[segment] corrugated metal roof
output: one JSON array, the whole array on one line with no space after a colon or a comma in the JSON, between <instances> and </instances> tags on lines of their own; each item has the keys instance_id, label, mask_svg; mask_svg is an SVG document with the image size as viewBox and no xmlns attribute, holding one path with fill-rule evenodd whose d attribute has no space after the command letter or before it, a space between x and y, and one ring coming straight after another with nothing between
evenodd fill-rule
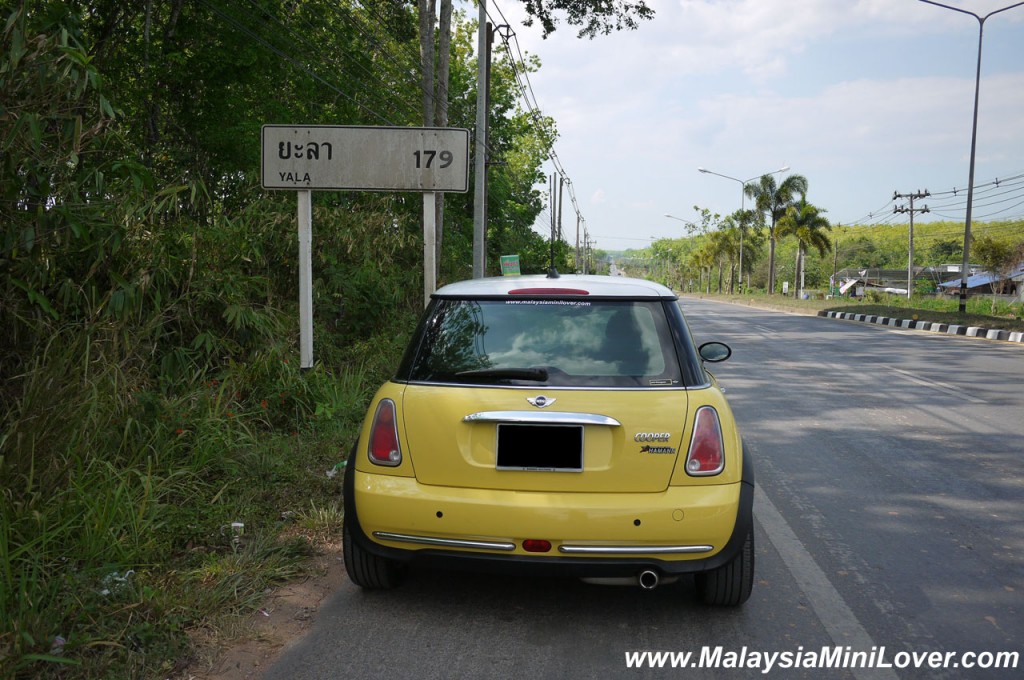
<instances>
[{"instance_id":1,"label":"corrugated metal roof","mask_svg":"<svg viewBox=\"0 0 1024 680\"><path fill-rule=\"evenodd\" d=\"M1024 275L1024 265L1020 265L1005 278L989 272L984 272L971 276L967 277L967 288L969 289L991 284L1001 280L1010 279ZM953 280L940 284L940 287L947 288L959 288L962 279L959 277Z\"/></svg>"}]
</instances>

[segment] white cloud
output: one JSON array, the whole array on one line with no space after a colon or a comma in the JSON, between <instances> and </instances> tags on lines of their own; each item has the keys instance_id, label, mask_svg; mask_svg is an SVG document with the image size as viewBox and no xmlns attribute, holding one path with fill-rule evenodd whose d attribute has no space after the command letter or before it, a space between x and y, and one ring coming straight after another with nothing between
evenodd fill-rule
<instances>
[{"instance_id":1,"label":"white cloud","mask_svg":"<svg viewBox=\"0 0 1024 680\"><path fill-rule=\"evenodd\" d=\"M966 182L978 23L961 14L911 0L800 0L652 0L657 17L636 30L580 41L564 23L547 41L516 23L522 4L505 0L501 9L514 25L521 49L540 55L542 68L530 77L541 109L555 118L559 129L558 154L578 193L590 199L581 207L591 233L619 233L624 238L679 231L663 215L667 212L687 217L695 203L725 214L740 206L736 183L696 173L698 165L743 178L787 164L810 180L813 199L835 219L857 218L885 202L894 189L948 189ZM985 61L979 117L978 178L990 178L1024 170L1024 50L1024 7L1004 13L986 23ZM1001 0L979 0L957 3L984 13L1002 5Z\"/></svg>"}]
</instances>

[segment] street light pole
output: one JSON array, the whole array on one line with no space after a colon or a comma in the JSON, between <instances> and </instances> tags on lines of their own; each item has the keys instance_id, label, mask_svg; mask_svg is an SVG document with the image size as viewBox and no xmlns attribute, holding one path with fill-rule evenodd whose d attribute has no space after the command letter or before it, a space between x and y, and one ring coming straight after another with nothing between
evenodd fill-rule
<instances>
[{"instance_id":1,"label":"street light pole","mask_svg":"<svg viewBox=\"0 0 1024 680\"><path fill-rule=\"evenodd\" d=\"M698 171L705 174L710 174L735 181L741 184L741 210L740 217L742 221L745 205L745 188L746 184L766 174L775 174L789 170L789 166L785 166L777 170L769 172L756 176L744 181L737 178L722 174L700 167ZM743 274L743 228L741 223L740 228L739 272L738 281L739 286L742 292Z\"/></svg>"},{"instance_id":2,"label":"street light pole","mask_svg":"<svg viewBox=\"0 0 1024 680\"><path fill-rule=\"evenodd\" d=\"M967 205L965 220L965 231L959 302L959 313L965 313L966 309L967 287L967 279L969 275L969 251L972 217L976 146L983 36L984 22L991 16L1019 6L1024 5L1024 1L1020 2L992 11L983 17L964 9L928 0L919 0L926 3L972 16L979 21L979 33L972 129L970 154Z\"/></svg>"}]
</instances>

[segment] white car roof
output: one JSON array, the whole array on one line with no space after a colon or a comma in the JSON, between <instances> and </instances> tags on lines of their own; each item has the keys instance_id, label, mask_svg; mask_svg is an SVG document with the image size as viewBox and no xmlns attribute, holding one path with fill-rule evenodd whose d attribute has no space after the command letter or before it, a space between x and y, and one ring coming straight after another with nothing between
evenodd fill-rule
<instances>
[{"instance_id":1,"label":"white car roof","mask_svg":"<svg viewBox=\"0 0 1024 680\"><path fill-rule=\"evenodd\" d=\"M645 298L665 298L674 299L678 297L670 289L660 284L645 280L617 276L573 275L563 275L558 278L551 278L541 275L507 276L467 280L443 286L433 294L437 297L466 297L471 298L509 295L513 294L564 297L575 297L583 295L602 297Z\"/></svg>"}]
</instances>

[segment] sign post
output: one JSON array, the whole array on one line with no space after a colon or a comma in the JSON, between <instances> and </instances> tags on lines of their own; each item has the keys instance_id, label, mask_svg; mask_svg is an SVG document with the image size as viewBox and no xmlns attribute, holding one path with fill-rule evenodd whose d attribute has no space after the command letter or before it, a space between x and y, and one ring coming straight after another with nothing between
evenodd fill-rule
<instances>
[{"instance_id":1,"label":"sign post","mask_svg":"<svg viewBox=\"0 0 1024 680\"><path fill-rule=\"evenodd\" d=\"M266 188L297 191L297 217L299 233L300 365L304 370L313 366L312 318L312 215L311 194L314 190L401 191L424 193L424 298L427 305L436 285L435 240L435 206L437 192L468 192L469 130L458 128L263 125L261 144L261 184Z\"/></svg>"},{"instance_id":2,"label":"sign post","mask_svg":"<svg viewBox=\"0 0 1024 680\"><path fill-rule=\"evenodd\" d=\"M423 222L424 252L424 307L428 305L432 294L436 289L436 192L425 192L423 196Z\"/></svg>"},{"instance_id":3,"label":"sign post","mask_svg":"<svg viewBox=\"0 0 1024 680\"><path fill-rule=\"evenodd\" d=\"M311 190L297 191L297 206L299 257L300 368L312 368L313 360L312 282L312 259L311 254L312 232L312 205Z\"/></svg>"}]
</instances>

